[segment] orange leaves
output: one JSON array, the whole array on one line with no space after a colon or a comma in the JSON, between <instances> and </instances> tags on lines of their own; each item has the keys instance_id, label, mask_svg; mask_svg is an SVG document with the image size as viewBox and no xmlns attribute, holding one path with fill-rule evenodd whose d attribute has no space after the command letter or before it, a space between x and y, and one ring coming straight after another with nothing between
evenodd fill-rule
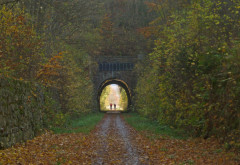
<instances>
[{"instance_id":1,"label":"orange leaves","mask_svg":"<svg viewBox=\"0 0 240 165\"><path fill-rule=\"evenodd\" d=\"M112 37L113 24L111 20L109 15L106 14L102 21L101 25L100 32L103 37L110 38Z\"/></svg>"},{"instance_id":2,"label":"orange leaves","mask_svg":"<svg viewBox=\"0 0 240 165\"><path fill-rule=\"evenodd\" d=\"M55 80L53 79L55 78L59 76L60 76L60 72L63 67L61 64L61 62L63 58L62 54L64 53L62 52L59 53L59 54L50 58L48 62L44 65L43 65L42 69L39 70L37 74L37 78L42 80L45 85L50 85L56 84Z\"/></svg>"},{"instance_id":3,"label":"orange leaves","mask_svg":"<svg viewBox=\"0 0 240 165\"><path fill-rule=\"evenodd\" d=\"M139 146L143 147L146 154L149 158L151 164L194 164L198 165L207 164L229 164L236 165L240 162L236 158L238 157L237 153L229 155L229 153L224 151L224 150L218 147L221 146L217 143L215 139L210 139L206 140L200 139L179 140L167 137L163 137L155 138L150 140L144 135L148 134L149 137L153 137L155 135L150 135L146 132L143 132L144 136L142 135L136 134L135 138Z\"/></svg>"},{"instance_id":4,"label":"orange leaves","mask_svg":"<svg viewBox=\"0 0 240 165\"><path fill-rule=\"evenodd\" d=\"M102 22L102 29L104 30L111 31L112 29L113 24L111 20L109 15L106 14Z\"/></svg>"},{"instance_id":5,"label":"orange leaves","mask_svg":"<svg viewBox=\"0 0 240 165\"><path fill-rule=\"evenodd\" d=\"M19 24L24 24L25 20L24 16L21 15L17 17L17 20Z\"/></svg>"},{"instance_id":6,"label":"orange leaves","mask_svg":"<svg viewBox=\"0 0 240 165\"><path fill-rule=\"evenodd\" d=\"M25 144L20 145L4 150L0 150L0 164L79 164L92 164L102 162L109 164L126 164L126 162L134 158L125 159L133 155L136 161L137 160L143 164L193 164L199 165L206 164L225 164L238 165L240 160L238 153L229 152L225 152L219 145L215 139L210 139L206 140L200 139L195 139L181 140L170 138L166 136L155 136L148 132L142 132L140 133L127 125L123 127L119 127L120 124L116 125L114 119L117 115L111 115L109 125L106 126L107 117L105 115L105 121L100 122L94 131L88 135L85 135L81 133L61 134L52 134L51 132L47 132L41 136L37 137L32 140L28 140ZM121 132L125 132L127 129L129 134L123 138ZM130 155L135 152L138 154ZM129 149L130 146L133 149ZM151 139L145 137L147 136Z\"/></svg>"},{"instance_id":7,"label":"orange leaves","mask_svg":"<svg viewBox=\"0 0 240 165\"><path fill-rule=\"evenodd\" d=\"M24 144L20 145L4 150L0 150L0 164L40 164L91 164L91 155L94 155L94 150L92 149L94 140L92 135L87 136L81 133L65 134L56 135L51 133L52 132L48 132L43 135L28 141Z\"/></svg>"},{"instance_id":8,"label":"orange leaves","mask_svg":"<svg viewBox=\"0 0 240 165\"><path fill-rule=\"evenodd\" d=\"M145 4L149 7L149 11L157 10L158 9L158 5L156 3L152 2L147 2L146 0Z\"/></svg>"},{"instance_id":9,"label":"orange leaves","mask_svg":"<svg viewBox=\"0 0 240 165\"><path fill-rule=\"evenodd\" d=\"M49 63L57 65L59 62L59 60L63 59L63 56L61 55L62 53L63 52L59 53L58 55L54 56L53 57L49 59Z\"/></svg>"},{"instance_id":10,"label":"orange leaves","mask_svg":"<svg viewBox=\"0 0 240 165\"><path fill-rule=\"evenodd\" d=\"M158 33L158 28L154 26L152 27L146 27L137 29L137 31L145 37L148 38L152 36L154 36L158 35L157 31Z\"/></svg>"}]
</instances>

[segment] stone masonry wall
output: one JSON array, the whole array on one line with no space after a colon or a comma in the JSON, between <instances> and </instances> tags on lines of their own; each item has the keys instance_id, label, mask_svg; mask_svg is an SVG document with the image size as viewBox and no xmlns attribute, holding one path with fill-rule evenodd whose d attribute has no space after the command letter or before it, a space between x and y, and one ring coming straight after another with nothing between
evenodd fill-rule
<instances>
[{"instance_id":1,"label":"stone masonry wall","mask_svg":"<svg viewBox=\"0 0 240 165\"><path fill-rule=\"evenodd\" d=\"M43 97L41 94L41 88L34 84L27 82L5 78L0 77L0 149L8 148L17 143L25 141L32 138L37 135L42 128L43 127L42 112L44 101Z\"/></svg>"}]
</instances>

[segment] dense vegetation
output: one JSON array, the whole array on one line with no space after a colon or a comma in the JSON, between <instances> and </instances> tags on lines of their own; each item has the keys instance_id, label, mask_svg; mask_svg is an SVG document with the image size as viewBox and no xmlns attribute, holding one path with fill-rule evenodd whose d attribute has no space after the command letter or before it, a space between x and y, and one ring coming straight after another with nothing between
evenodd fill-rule
<instances>
[{"instance_id":1,"label":"dense vegetation","mask_svg":"<svg viewBox=\"0 0 240 165\"><path fill-rule=\"evenodd\" d=\"M59 125L63 123L69 115L80 115L92 111L93 107L92 96L93 88L90 76L88 71L91 64L87 49L88 47L84 47L77 42L83 38L88 39L88 32L92 30L94 19L90 17L97 14L93 11L98 4L94 2L82 1L76 1L69 3L43 0L45 1L22 0L24 1L4 1L0 6L0 72L1 76L24 81L31 81L42 85L44 89L42 91L46 98L45 106L46 122Z\"/></svg>"},{"instance_id":2,"label":"dense vegetation","mask_svg":"<svg viewBox=\"0 0 240 165\"><path fill-rule=\"evenodd\" d=\"M186 129L196 136L201 136L205 138L212 136L217 137L220 141L224 142L227 148L232 146L240 148L240 99L240 79L239 74L240 64L239 60L240 44L239 38L240 32L240 2L236 0L225 0L213 1L209 0L197 1L178 1L174 3L170 0L168 1L159 1L156 3L149 3L149 7L155 10L159 13L159 17L150 23L149 27L141 29L141 33L148 37L150 42L154 42L154 49L146 58L145 62L139 65L139 79L136 91L137 92L136 101L137 110L142 114L159 121L159 122ZM147 66L142 70L143 65Z\"/></svg>"},{"instance_id":3,"label":"dense vegetation","mask_svg":"<svg viewBox=\"0 0 240 165\"><path fill-rule=\"evenodd\" d=\"M133 55L143 52L146 47L145 38L135 30L148 24L151 15L143 1L107 1L101 2L97 0L91 1L83 0L79 0L68 2L63 1L47 0L36 1L34 0L5 0L0 2L0 72L1 76L24 81L30 81L38 83L44 87L43 92L46 98L45 109L47 123L53 121L57 125L61 124L71 115L87 113L94 109L96 102L92 99L93 91L93 85L89 71L96 66L94 58L102 55L107 56L118 55L116 56Z\"/></svg>"},{"instance_id":4,"label":"dense vegetation","mask_svg":"<svg viewBox=\"0 0 240 165\"><path fill-rule=\"evenodd\" d=\"M111 90L110 85L109 85L105 87L102 92L100 98L100 109L103 110L109 110L110 109L109 105L110 106L109 98L110 90Z\"/></svg>"},{"instance_id":5,"label":"dense vegetation","mask_svg":"<svg viewBox=\"0 0 240 165\"><path fill-rule=\"evenodd\" d=\"M126 92L124 88L121 87L120 90L120 98L119 103L121 106L123 110L127 110L129 108L128 105L128 99L129 99Z\"/></svg>"},{"instance_id":6,"label":"dense vegetation","mask_svg":"<svg viewBox=\"0 0 240 165\"><path fill-rule=\"evenodd\" d=\"M44 88L44 94L46 98L45 112L47 117L46 121L61 125L71 115L87 113L94 109L93 86L89 70L97 65L93 58L100 56L133 56L146 53L145 60L138 64L136 71L138 75L138 83L135 92L135 108L139 113L159 122L190 131L192 135L206 138L215 136L229 148L233 146L239 149L240 125L240 79L239 75L240 67L240 21L240 0L145 0L107 0L101 1L95 0L91 1L85 0L66 1L44 0L39 1L33 0L4 0L0 5L0 72L1 76L22 81L29 81L41 84Z\"/></svg>"}]
</instances>

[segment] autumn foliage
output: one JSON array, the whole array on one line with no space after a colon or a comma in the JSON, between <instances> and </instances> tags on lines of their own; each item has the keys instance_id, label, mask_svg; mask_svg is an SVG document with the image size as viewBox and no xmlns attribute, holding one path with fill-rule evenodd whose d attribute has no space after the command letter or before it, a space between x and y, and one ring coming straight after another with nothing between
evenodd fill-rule
<instances>
[{"instance_id":1,"label":"autumn foliage","mask_svg":"<svg viewBox=\"0 0 240 165\"><path fill-rule=\"evenodd\" d=\"M213 137L219 140L225 148L239 150L240 146L240 75L240 41L240 4L239 0L203 0L199 1L177 0L138 1L134 0L104 1L104 7L100 9L99 4L94 1L83 0L67 1L50 1L46 0L36 1L23 0L21 1L9 1L10 6L1 4L0 9L0 75L7 78L33 82L40 84L45 98L44 109L46 125L63 125L71 116L80 116L93 110L93 99L94 89L89 70L96 62L90 60L90 53L92 57L101 56L131 56L135 57L143 52L149 55L135 67L138 78L137 86L134 92L134 108L141 114L161 123L186 130L191 136L200 137L207 139Z\"/></svg>"},{"instance_id":2,"label":"autumn foliage","mask_svg":"<svg viewBox=\"0 0 240 165\"><path fill-rule=\"evenodd\" d=\"M139 31L147 37L151 36L155 45L153 51L148 55L147 59L142 66L146 66L144 72L139 65L140 78L137 87L137 95L136 99L137 109L140 113L164 123L177 127L183 128L190 132L192 136L200 136L204 138L208 138L212 136L217 137L225 146L228 149L232 147L239 149L240 145L240 122L239 100L240 88L239 70L240 66L239 59L240 42L239 44L240 15L239 11L240 7L239 1L213 1L205 0L201 2L196 1L192 2L183 1L179 1L180 4L171 3L171 1L159 2L155 5L149 5L159 12L159 17L149 24L150 26ZM160 9L155 6L166 6Z\"/></svg>"},{"instance_id":3,"label":"autumn foliage","mask_svg":"<svg viewBox=\"0 0 240 165\"><path fill-rule=\"evenodd\" d=\"M42 59L41 53L42 43L38 36L33 29L31 24L27 21L29 20L22 10L18 9L17 8L14 12L4 7L0 11L0 58L0 73L9 76L17 78L32 79L36 78L36 74L40 66Z\"/></svg>"},{"instance_id":4,"label":"autumn foliage","mask_svg":"<svg viewBox=\"0 0 240 165\"><path fill-rule=\"evenodd\" d=\"M44 88L42 90L46 98L45 106L46 121L52 122L47 124L51 124L63 123L69 115L73 113L78 114L85 113L90 111L91 95L88 94L89 97L84 97L87 93L91 93L92 88L91 81L88 74L90 74L84 70L90 62L83 59L89 55L77 51L66 43L57 39L54 32L49 33L48 29L52 26L51 24L40 26L41 22L37 21L39 15L34 15L31 11L28 6L23 3L12 7L1 5L0 8L0 73L2 76L25 81L29 81L40 84ZM40 14L50 14L46 12ZM46 17L47 21L51 17ZM78 59L78 63L74 60Z\"/></svg>"},{"instance_id":5,"label":"autumn foliage","mask_svg":"<svg viewBox=\"0 0 240 165\"><path fill-rule=\"evenodd\" d=\"M60 63L60 62L62 59L63 58L59 52L59 55L54 56L50 58L48 62L42 66L42 68L38 71L37 78L41 80L43 84L51 86L56 84L53 83L57 83L54 81L54 77L55 79L60 76L60 75L59 71L64 68L63 67Z\"/></svg>"}]
</instances>

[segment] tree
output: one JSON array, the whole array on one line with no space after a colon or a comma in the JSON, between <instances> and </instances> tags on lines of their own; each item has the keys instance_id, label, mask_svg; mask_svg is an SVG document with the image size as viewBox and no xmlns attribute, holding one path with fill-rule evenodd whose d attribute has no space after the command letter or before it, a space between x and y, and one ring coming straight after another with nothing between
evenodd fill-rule
<instances>
[{"instance_id":1,"label":"tree","mask_svg":"<svg viewBox=\"0 0 240 165\"><path fill-rule=\"evenodd\" d=\"M239 10L239 2L226 0L218 1L212 1L207 0L199 2L197 1L192 2L180 3L180 6L169 1L158 4L152 4L153 7L160 12L160 16L150 24L150 27L145 29L144 34L149 34L154 37L155 48L149 55L145 65L148 67L138 74L143 75L138 82L136 103L139 105L139 111L144 114L154 118L161 122L165 123L188 130L192 130L192 134L196 136L202 136L206 138L213 135L223 141L228 142L234 139L231 143L236 146L240 143L238 137L239 135L239 111L238 107L239 87L239 64L237 61L239 54L239 33L240 25L238 21L240 17ZM149 81L152 77L156 77L157 81ZM156 89L151 93L147 91L152 89ZM142 86L150 88L140 89ZM144 100L152 100L145 103ZM165 5L164 9L160 6ZM179 8L183 5L185 7Z\"/></svg>"},{"instance_id":2,"label":"tree","mask_svg":"<svg viewBox=\"0 0 240 165\"><path fill-rule=\"evenodd\" d=\"M14 10L8 9L4 5L0 11L0 19L1 17L0 26L0 47L1 51L0 57L1 55L0 64L2 73L6 73L8 76L12 76L16 78L23 78L29 80L36 78L36 73L39 68L42 61L42 50L41 52L42 43L35 31L32 29L31 24L28 23L28 19L24 12L19 9Z\"/></svg>"}]
</instances>

